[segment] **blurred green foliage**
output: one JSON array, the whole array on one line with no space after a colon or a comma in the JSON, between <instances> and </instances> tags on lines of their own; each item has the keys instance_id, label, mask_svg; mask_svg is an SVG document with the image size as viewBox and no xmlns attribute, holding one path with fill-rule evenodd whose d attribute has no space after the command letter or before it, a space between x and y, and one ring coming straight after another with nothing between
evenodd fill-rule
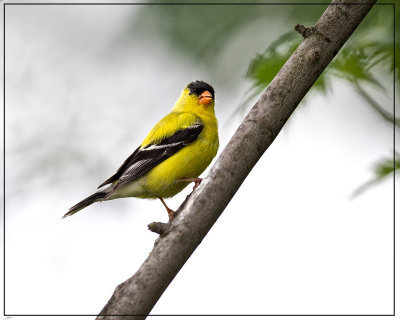
<instances>
[{"instance_id":1,"label":"blurred green foliage","mask_svg":"<svg viewBox=\"0 0 400 320\"><path fill-rule=\"evenodd\" d=\"M227 5L191 5L188 1L184 5L156 6L143 6L137 19L132 19L132 24L128 29L137 31L146 30L146 35L153 30L155 34L160 34L167 45L187 59L191 59L195 64L207 68L210 74L219 72L224 74L223 84L229 86L230 76L229 69L223 69L221 61L228 60L230 66L243 65L242 57L236 57L234 52L226 53L226 47L242 33L257 24L257 30L265 30L265 43L268 43L272 33L276 40L268 44L263 52L255 55L250 62L244 77L252 84L241 104L237 107L236 112L248 106L248 102L253 99L265 89L303 39L294 29L295 24L313 26L328 5L312 0L315 4L303 5L305 1L298 1L298 5L273 4L269 5L262 4L248 5L244 3ZM391 96L393 83L388 83L388 79L393 79L394 72L397 84L396 91L400 91L400 74L398 64L394 65L394 51L396 55L396 62L400 61L400 23L394 24L393 8L396 20L399 21L400 6L394 6L388 2L380 1L371 11L328 67L310 90L326 94L331 87L334 80L344 81L350 86L364 99L366 107L371 107L388 123L395 123L396 129L400 128L400 119L394 119L392 99L377 102L369 93L378 91L386 96ZM399 173L399 167L383 160L378 163L384 164ZM382 180L386 175L376 174L376 181ZM393 44L393 30L395 24L396 38ZM244 37L257 37L257 35L246 33ZM282 26L277 29L271 30L271 26Z\"/></svg>"},{"instance_id":2,"label":"blurred green foliage","mask_svg":"<svg viewBox=\"0 0 400 320\"><path fill-rule=\"evenodd\" d=\"M251 62L247 72L246 77L251 79L253 82L253 86L261 90L265 88L265 86L269 84L301 42L295 32L290 32L282 35L270 45L264 53L256 55Z\"/></svg>"},{"instance_id":3,"label":"blurred green foliage","mask_svg":"<svg viewBox=\"0 0 400 320\"><path fill-rule=\"evenodd\" d=\"M250 60L252 53L261 48L271 40L273 34L284 33L297 23L315 20L326 10L326 5L321 5L309 6L297 6L281 4L269 5L262 4L260 0L252 1L252 6L240 0L237 4L232 4L232 1L218 1L220 3L229 2L229 5L218 4L210 5L210 1L203 1L199 0L195 5L188 2L177 1L180 5L147 5L141 6L127 27L122 43L138 42L138 37L142 36L142 42L150 35L155 37L184 61L190 60L196 67L201 67L212 77L221 78L220 85L228 87L232 86L232 75L237 68L243 69ZM200 5L202 1L208 5ZM225 63L230 66L224 68ZM242 52L248 52L248 56Z\"/></svg>"},{"instance_id":4,"label":"blurred green foliage","mask_svg":"<svg viewBox=\"0 0 400 320\"><path fill-rule=\"evenodd\" d=\"M393 163L393 159L389 158L388 159L384 159L375 165L374 170L376 177L380 179L381 178L385 177L393 172L393 170L399 170L400 168L400 160L399 155L400 154L396 153L395 161Z\"/></svg>"},{"instance_id":5,"label":"blurred green foliage","mask_svg":"<svg viewBox=\"0 0 400 320\"><path fill-rule=\"evenodd\" d=\"M391 14L392 7L388 6L382 7L375 8L361 25L354 35L349 40L314 85L312 89L317 89L324 93L329 87L331 82L335 77L346 81L353 86L358 86L371 85L381 90L385 90L378 75L384 72L390 77L394 69L398 87L400 82L398 65L395 67L393 63L393 22L387 23L387 19L394 18ZM272 80L276 74L301 42L298 35L293 31L282 35L275 41L268 46L264 53L256 55L250 63L246 76L259 91L264 90ZM400 59L400 41L396 41L396 60ZM397 36L400 37L400 26L396 25ZM396 19L399 15L400 9L396 8ZM316 21L308 21L307 25L312 25ZM380 72L375 72L379 69Z\"/></svg>"},{"instance_id":6,"label":"blurred green foliage","mask_svg":"<svg viewBox=\"0 0 400 320\"><path fill-rule=\"evenodd\" d=\"M388 90L382 83L382 76L390 79L393 72L397 83L396 89L398 93L400 86L400 78L399 65L394 63L393 55L396 54L396 62L400 61L400 25L396 24L396 38L393 44L393 6L379 6L374 8L362 23L359 28L349 40L315 83L312 89L325 93L334 79L344 80L350 86L363 98L367 106L371 107L380 114L381 118L395 126L397 131L400 126L400 118L395 118L395 114L391 113L394 96L387 105L381 105L368 93L372 87L386 94ZM254 90L250 94L257 95L266 88L286 61L301 42L292 31L281 36L267 47L264 53L256 55L250 63L246 76L252 83ZM374 168L374 178L355 191L354 196L359 194L375 183L381 181L393 172L400 173L399 159L381 159ZM395 9L395 18L398 22L400 10L398 5ZM308 25L312 25L315 21L309 21Z\"/></svg>"},{"instance_id":7,"label":"blurred green foliage","mask_svg":"<svg viewBox=\"0 0 400 320\"><path fill-rule=\"evenodd\" d=\"M384 179L391 175L395 172L398 173L400 169L400 154L396 152L394 158L394 159L389 157L379 160L373 167L373 178L369 181L365 183L358 188L356 190L353 194L353 198L354 197L360 194L376 183L380 182Z\"/></svg>"}]
</instances>

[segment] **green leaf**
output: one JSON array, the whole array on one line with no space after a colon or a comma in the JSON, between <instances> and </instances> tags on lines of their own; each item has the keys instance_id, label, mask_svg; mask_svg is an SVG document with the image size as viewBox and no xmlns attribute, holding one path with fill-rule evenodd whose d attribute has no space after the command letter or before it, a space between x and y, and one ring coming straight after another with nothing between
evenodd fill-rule
<instances>
[{"instance_id":1,"label":"green leaf","mask_svg":"<svg viewBox=\"0 0 400 320\"><path fill-rule=\"evenodd\" d=\"M365 183L356 189L351 197L356 197L368 189L372 186L383 181L387 177L395 172L396 174L400 174L400 155L396 151L395 158L386 158L379 161L375 164L373 168L374 176L371 180Z\"/></svg>"},{"instance_id":2,"label":"green leaf","mask_svg":"<svg viewBox=\"0 0 400 320\"><path fill-rule=\"evenodd\" d=\"M252 60L249 66L245 77L250 80L255 88L261 89L267 87L268 85L279 71L287 60L297 47L300 42L295 32L290 32L280 36L278 39L271 43L265 52L261 54L257 54ZM259 93L255 90L255 94Z\"/></svg>"},{"instance_id":3,"label":"green leaf","mask_svg":"<svg viewBox=\"0 0 400 320\"><path fill-rule=\"evenodd\" d=\"M396 155L395 160L391 159L384 159L376 164L374 167L374 171L376 178L381 179L392 173L393 173L393 171L399 172L397 171L400 170L400 162L399 155L397 152Z\"/></svg>"},{"instance_id":4,"label":"green leaf","mask_svg":"<svg viewBox=\"0 0 400 320\"><path fill-rule=\"evenodd\" d=\"M334 76L346 80L352 84L357 82L360 83L368 83L373 85L384 91L384 88L374 76L372 72L370 71L373 65L373 59L377 59L379 57L384 58L383 52L375 51L375 53L367 54L368 49L368 43L356 48L351 44L344 47L336 58L331 63L327 70Z\"/></svg>"}]
</instances>

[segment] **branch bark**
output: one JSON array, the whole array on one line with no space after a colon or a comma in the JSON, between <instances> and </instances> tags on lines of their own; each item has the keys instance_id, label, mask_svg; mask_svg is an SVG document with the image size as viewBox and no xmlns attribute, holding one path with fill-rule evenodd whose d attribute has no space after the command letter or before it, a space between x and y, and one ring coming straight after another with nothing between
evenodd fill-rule
<instances>
[{"instance_id":1,"label":"branch bark","mask_svg":"<svg viewBox=\"0 0 400 320\"><path fill-rule=\"evenodd\" d=\"M177 211L177 216L166 228L157 241L152 251L137 272L130 278L116 288L114 293L97 318L110 320L133 319L145 319L162 294L214 224L255 164L274 140L288 119L304 96L373 6L376 0L352 0L351 5L338 1L333 1L312 29L312 33L307 36L285 64L253 107L219 157L207 176L199 186Z\"/></svg>"}]
</instances>

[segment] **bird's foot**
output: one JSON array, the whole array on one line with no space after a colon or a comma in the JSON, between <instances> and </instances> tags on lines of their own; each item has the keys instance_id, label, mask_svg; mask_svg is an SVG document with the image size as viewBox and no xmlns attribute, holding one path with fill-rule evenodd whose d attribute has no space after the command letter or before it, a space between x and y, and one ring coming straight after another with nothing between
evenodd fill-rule
<instances>
[{"instance_id":1,"label":"bird's foot","mask_svg":"<svg viewBox=\"0 0 400 320\"><path fill-rule=\"evenodd\" d=\"M194 182L195 184L193 188L193 191L198 187L202 180L202 178L182 178L184 179L180 179L179 181L186 182Z\"/></svg>"},{"instance_id":2,"label":"bird's foot","mask_svg":"<svg viewBox=\"0 0 400 320\"><path fill-rule=\"evenodd\" d=\"M169 221L172 221L175 217L175 211L171 209L168 209L167 211L168 213Z\"/></svg>"},{"instance_id":3,"label":"bird's foot","mask_svg":"<svg viewBox=\"0 0 400 320\"><path fill-rule=\"evenodd\" d=\"M172 221L174 219L175 215L175 211L171 209L168 207L163 199L164 198L159 197L160 200L166 209L168 214L169 220L170 221Z\"/></svg>"}]
</instances>

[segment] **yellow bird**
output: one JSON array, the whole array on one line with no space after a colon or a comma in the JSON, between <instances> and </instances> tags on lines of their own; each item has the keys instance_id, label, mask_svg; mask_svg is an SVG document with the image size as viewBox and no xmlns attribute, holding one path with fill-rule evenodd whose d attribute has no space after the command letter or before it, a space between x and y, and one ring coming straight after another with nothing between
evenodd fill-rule
<instances>
[{"instance_id":1,"label":"yellow bird","mask_svg":"<svg viewBox=\"0 0 400 320\"><path fill-rule=\"evenodd\" d=\"M174 196L181 191L191 182L195 183L194 190L202 180L198 177L208 166L216 155L219 145L217 120L214 113L215 99L214 89L208 84L202 81L193 81L185 87L170 113L160 120L153 128L138 148L128 157L115 174L101 184L96 192L69 209L63 218L72 215L95 202L127 197L150 198L159 198L167 210L170 221L174 218L174 211L169 208L163 199Z\"/></svg>"}]
</instances>

